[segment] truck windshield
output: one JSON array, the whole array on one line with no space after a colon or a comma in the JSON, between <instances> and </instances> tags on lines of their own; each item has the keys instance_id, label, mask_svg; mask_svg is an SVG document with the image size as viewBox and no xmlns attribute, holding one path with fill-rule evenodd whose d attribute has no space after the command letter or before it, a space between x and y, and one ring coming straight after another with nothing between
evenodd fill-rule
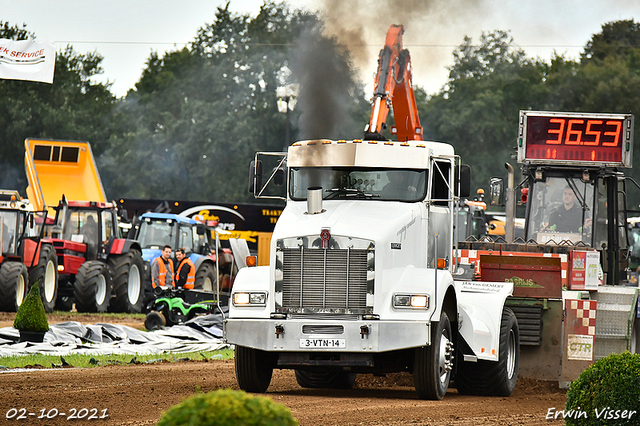
<instances>
[{"instance_id":1,"label":"truck windshield","mask_svg":"<svg viewBox=\"0 0 640 426\"><path fill-rule=\"evenodd\" d=\"M532 239L541 244L552 242L559 243L563 241L569 241L575 244L580 241L589 244L591 241L594 200L594 183L590 181L584 182L580 178L563 176L561 177L549 177L545 180L535 182L531 192L531 207L529 218L527 239Z\"/></svg>"},{"instance_id":2,"label":"truck windshield","mask_svg":"<svg viewBox=\"0 0 640 426\"><path fill-rule=\"evenodd\" d=\"M323 199L353 198L392 201L405 201L412 202L424 200L426 192L427 170L386 169L332 167L304 167L300 168L291 168L289 186L290 197L294 200L298 201L307 199L307 187L323 187Z\"/></svg>"},{"instance_id":3,"label":"truck windshield","mask_svg":"<svg viewBox=\"0 0 640 426\"><path fill-rule=\"evenodd\" d=\"M18 236L18 211L0 211L0 220L1 224L0 233L0 242L2 243L1 252L4 253L14 253L16 240Z\"/></svg>"}]
</instances>

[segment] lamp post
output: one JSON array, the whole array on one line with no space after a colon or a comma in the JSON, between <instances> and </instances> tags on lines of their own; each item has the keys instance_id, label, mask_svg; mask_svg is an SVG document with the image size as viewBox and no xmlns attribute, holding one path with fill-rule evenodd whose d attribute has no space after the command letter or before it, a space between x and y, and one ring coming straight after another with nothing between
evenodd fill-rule
<instances>
[{"instance_id":1,"label":"lamp post","mask_svg":"<svg viewBox=\"0 0 640 426\"><path fill-rule=\"evenodd\" d=\"M285 141L285 145L287 148L290 144L290 120L289 114L295 107L297 95L298 97L299 88L298 84L289 84L289 85L278 87L276 91L277 98L278 112L286 114Z\"/></svg>"}]
</instances>

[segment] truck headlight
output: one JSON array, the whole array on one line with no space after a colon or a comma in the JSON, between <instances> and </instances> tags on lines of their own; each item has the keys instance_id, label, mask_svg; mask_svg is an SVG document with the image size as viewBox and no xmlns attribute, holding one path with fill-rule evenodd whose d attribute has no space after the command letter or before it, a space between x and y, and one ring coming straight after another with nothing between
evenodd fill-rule
<instances>
[{"instance_id":1,"label":"truck headlight","mask_svg":"<svg viewBox=\"0 0 640 426\"><path fill-rule=\"evenodd\" d=\"M423 309L427 309L429 306L429 296L417 294L413 295L409 294L397 294L393 296L393 306L396 308Z\"/></svg>"},{"instance_id":2,"label":"truck headlight","mask_svg":"<svg viewBox=\"0 0 640 426\"><path fill-rule=\"evenodd\" d=\"M239 292L233 294L233 302L234 306L266 306L266 293L262 292Z\"/></svg>"}]
</instances>

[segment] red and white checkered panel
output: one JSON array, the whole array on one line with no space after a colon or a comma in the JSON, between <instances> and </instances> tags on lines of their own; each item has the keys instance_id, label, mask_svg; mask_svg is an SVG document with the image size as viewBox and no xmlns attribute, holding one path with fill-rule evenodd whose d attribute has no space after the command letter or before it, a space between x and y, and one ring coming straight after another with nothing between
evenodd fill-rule
<instances>
[{"instance_id":1,"label":"red and white checkered panel","mask_svg":"<svg viewBox=\"0 0 640 426\"><path fill-rule=\"evenodd\" d=\"M596 322L596 308L597 302L593 300L566 300L565 305L567 319L574 317L578 320L574 322L572 333L586 335L595 336Z\"/></svg>"}]
</instances>

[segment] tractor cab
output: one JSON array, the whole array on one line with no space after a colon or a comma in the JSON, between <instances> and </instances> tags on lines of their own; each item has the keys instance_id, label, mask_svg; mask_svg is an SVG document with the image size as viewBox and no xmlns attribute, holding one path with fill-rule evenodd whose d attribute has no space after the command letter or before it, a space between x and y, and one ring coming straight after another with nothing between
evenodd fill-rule
<instances>
[{"instance_id":1,"label":"tractor cab","mask_svg":"<svg viewBox=\"0 0 640 426\"><path fill-rule=\"evenodd\" d=\"M51 235L56 239L75 243L77 252L84 253L85 260L93 260L102 258L106 253L104 247L112 238L119 238L119 231L117 225L116 211L112 203L71 201L62 200L58 207Z\"/></svg>"}]
</instances>

